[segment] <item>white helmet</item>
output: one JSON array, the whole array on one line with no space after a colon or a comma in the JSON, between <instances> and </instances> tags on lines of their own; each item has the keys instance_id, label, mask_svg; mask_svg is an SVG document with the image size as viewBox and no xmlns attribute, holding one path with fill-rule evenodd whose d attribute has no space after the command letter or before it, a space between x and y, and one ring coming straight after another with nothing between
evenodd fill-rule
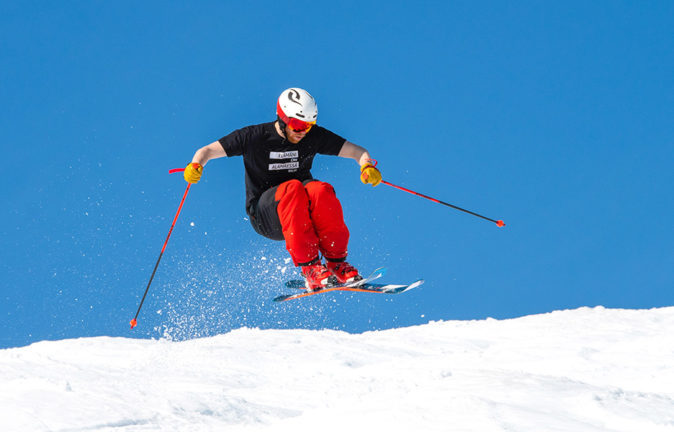
<instances>
[{"instance_id":1,"label":"white helmet","mask_svg":"<svg viewBox=\"0 0 674 432\"><path fill-rule=\"evenodd\" d=\"M289 88L282 92L277 101L277 115L282 122L294 129L298 129L307 130L316 123L318 110L315 100L307 91L300 88Z\"/></svg>"}]
</instances>

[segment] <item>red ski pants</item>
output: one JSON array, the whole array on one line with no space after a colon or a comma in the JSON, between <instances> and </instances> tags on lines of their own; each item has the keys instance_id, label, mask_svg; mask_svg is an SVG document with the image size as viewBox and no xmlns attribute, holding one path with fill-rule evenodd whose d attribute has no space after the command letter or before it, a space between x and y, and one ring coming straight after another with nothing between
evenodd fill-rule
<instances>
[{"instance_id":1,"label":"red ski pants","mask_svg":"<svg viewBox=\"0 0 674 432\"><path fill-rule=\"evenodd\" d=\"M349 235L349 231L344 221L342 208L331 184L319 181L311 181L305 184L298 180L290 180L279 185L275 192L275 200L277 204L277 212L286 246L296 266L308 263L317 258L320 251L327 259L338 260L346 258Z\"/></svg>"}]
</instances>

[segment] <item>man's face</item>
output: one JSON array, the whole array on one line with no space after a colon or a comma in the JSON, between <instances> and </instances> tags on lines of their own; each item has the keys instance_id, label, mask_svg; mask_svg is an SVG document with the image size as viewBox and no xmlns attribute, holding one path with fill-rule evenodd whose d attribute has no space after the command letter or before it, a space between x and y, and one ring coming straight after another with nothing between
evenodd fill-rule
<instances>
[{"instance_id":1,"label":"man's face","mask_svg":"<svg viewBox=\"0 0 674 432\"><path fill-rule=\"evenodd\" d=\"M285 131L287 140L291 143L296 144L300 142L306 135L308 131L296 131L292 129L288 126L286 126Z\"/></svg>"}]
</instances>

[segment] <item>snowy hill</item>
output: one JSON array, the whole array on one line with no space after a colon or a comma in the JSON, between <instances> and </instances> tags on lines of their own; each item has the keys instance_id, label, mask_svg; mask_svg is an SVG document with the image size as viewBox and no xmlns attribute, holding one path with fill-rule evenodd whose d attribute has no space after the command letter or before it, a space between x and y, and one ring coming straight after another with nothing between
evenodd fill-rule
<instances>
[{"instance_id":1,"label":"snowy hill","mask_svg":"<svg viewBox=\"0 0 674 432\"><path fill-rule=\"evenodd\" d=\"M5 431L342 431L380 430L393 431L674 431L674 308L646 310L610 310L599 307L557 312L508 320L432 322L426 325L360 334L326 331L242 329L211 338L180 342L102 337L37 343L28 347L0 350L0 430Z\"/></svg>"}]
</instances>

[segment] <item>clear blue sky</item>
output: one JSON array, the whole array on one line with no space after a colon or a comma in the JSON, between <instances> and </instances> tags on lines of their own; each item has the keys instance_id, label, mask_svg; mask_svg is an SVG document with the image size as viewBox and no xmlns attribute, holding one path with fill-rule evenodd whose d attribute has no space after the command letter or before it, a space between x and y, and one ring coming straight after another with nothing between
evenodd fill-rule
<instances>
[{"instance_id":1,"label":"clear blue sky","mask_svg":"<svg viewBox=\"0 0 674 432\"><path fill-rule=\"evenodd\" d=\"M118 2L88 1L61 3L5 1L0 8L0 125L4 163L0 220L0 347L23 345L38 340L102 335L182 338L211 335L241 326L327 328L361 331L450 319L504 318L588 305L640 308L674 305L674 49L674 3L670 2L427 2L386 2ZM399 296L332 294L279 305L268 300L285 290L280 284L298 273L287 265L284 245L258 237L245 219L242 159L219 159L208 164L202 181L191 190L135 329L128 329L185 188L181 175L167 175L168 168L185 167L196 149L244 125L273 120L277 95L290 85L306 88L318 99L320 124L369 149L387 180L507 222L505 229L385 186L374 188L360 184L354 161L318 156L313 175L336 186L351 231L350 258L363 272L385 265L391 283L426 278L424 288Z\"/></svg>"}]
</instances>

